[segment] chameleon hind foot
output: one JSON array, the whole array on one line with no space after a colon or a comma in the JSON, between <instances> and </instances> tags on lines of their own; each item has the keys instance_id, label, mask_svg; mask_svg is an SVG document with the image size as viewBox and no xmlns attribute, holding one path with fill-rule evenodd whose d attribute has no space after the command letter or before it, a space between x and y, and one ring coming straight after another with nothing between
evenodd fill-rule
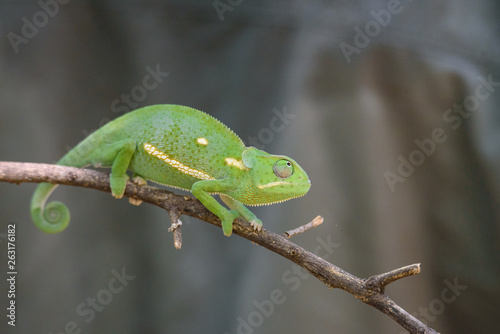
<instances>
[{"instance_id":1,"label":"chameleon hind foot","mask_svg":"<svg viewBox=\"0 0 500 334\"><path fill-rule=\"evenodd\" d=\"M144 202L140 199L134 198L133 197L129 197L129 199L128 199L130 204L137 206L141 205Z\"/></svg>"},{"instance_id":2,"label":"chameleon hind foot","mask_svg":"<svg viewBox=\"0 0 500 334\"><path fill-rule=\"evenodd\" d=\"M136 185L140 187L147 185L147 181L144 178L140 177L142 176L134 175L131 181Z\"/></svg>"},{"instance_id":3,"label":"chameleon hind foot","mask_svg":"<svg viewBox=\"0 0 500 334\"><path fill-rule=\"evenodd\" d=\"M143 178L140 176L133 176L132 180L131 181L136 185L140 187L147 185L147 181ZM129 203L133 205L137 206L141 205L143 201L139 199L131 197L129 197Z\"/></svg>"}]
</instances>

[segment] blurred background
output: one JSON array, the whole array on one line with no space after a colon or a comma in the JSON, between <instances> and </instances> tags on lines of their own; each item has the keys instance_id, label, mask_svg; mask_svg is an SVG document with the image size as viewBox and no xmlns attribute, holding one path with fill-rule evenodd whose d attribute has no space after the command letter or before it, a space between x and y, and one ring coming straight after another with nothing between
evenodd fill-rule
<instances>
[{"instance_id":1,"label":"blurred background","mask_svg":"<svg viewBox=\"0 0 500 334\"><path fill-rule=\"evenodd\" d=\"M406 310L442 333L492 333L497 327L500 296L499 223L500 156L500 5L495 1L249 1L235 0L181 1L40 1L0 1L0 160L53 163L99 126L138 107L155 104L181 104L203 110L227 124L249 145L294 158L308 173L313 187L305 197L277 205L254 208L266 228L281 234L322 214L323 225L291 240L361 278L420 262L423 273L391 284L386 292ZM66 202L73 217L66 231L55 235L44 234L31 223L28 207L35 184L0 184L0 253L7 254L7 223L17 224L16 328L5 324L7 280L0 280L2 319L0 332L29 333L404 333L402 328L386 316L340 290L330 290L290 262L237 236L226 238L218 228L184 216L183 250L174 250L168 213L150 205L131 206L126 199L116 201L110 194L61 185L51 197ZM5 278L8 262L3 254L0 267Z\"/></svg>"}]
</instances>

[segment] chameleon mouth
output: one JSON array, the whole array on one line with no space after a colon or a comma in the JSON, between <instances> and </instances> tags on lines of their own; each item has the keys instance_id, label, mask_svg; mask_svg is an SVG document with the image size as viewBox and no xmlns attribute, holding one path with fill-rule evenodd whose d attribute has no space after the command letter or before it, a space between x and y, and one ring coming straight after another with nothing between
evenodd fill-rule
<instances>
[{"instance_id":1,"label":"chameleon mouth","mask_svg":"<svg viewBox=\"0 0 500 334\"><path fill-rule=\"evenodd\" d=\"M306 193L292 197L286 198L287 199L272 201L272 202L253 204L244 204L247 206L257 207L258 206L267 206L271 205L288 201L294 199L298 198L303 197Z\"/></svg>"},{"instance_id":2,"label":"chameleon mouth","mask_svg":"<svg viewBox=\"0 0 500 334\"><path fill-rule=\"evenodd\" d=\"M308 179L307 181L299 182L295 182L279 181L271 183L264 185L257 185L258 189L263 189L268 187L277 186L294 186L295 190L300 187L304 190L300 194L293 196L288 196L282 199L272 200L272 195L268 197L264 196L264 202L260 203L244 204L250 206L265 206L284 202L293 199L301 197L307 194L311 186L311 181ZM286 192L282 193L286 195Z\"/></svg>"},{"instance_id":3,"label":"chameleon mouth","mask_svg":"<svg viewBox=\"0 0 500 334\"><path fill-rule=\"evenodd\" d=\"M278 182L274 182L263 185L257 185L257 188L262 189L268 188L269 187L273 187L281 185L291 185L295 184L291 182L277 181Z\"/></svg>"},{"instance_id":4,"label":"chameleon mouth","mask_svg":"<svg viewBox=\"0 0 500 334\"><path fill-rule=\"evenodd\" d=\"M310 187L311 183L309 179L308 181L304 182L294 182L278 181L270 183L263 185L257 185L257 188L262 189L268 188L269 187L273 187L285 185L291 185L295 186L298 185L302 185L302 186L306 185Z\"/></svg>"}]
</instances>

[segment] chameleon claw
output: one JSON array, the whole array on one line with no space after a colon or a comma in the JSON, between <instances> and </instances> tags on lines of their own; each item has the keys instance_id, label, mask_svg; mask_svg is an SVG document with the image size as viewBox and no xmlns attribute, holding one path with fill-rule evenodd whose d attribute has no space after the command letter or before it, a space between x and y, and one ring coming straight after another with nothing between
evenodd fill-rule
<instances>
[{"instance_id":1,"label":"chameleon claw","mask_svg":"<svg viewBox=\"0 0 500 334\"><path fill-rule=\"evenodd\" d=\"M136 175L131 179L132 183L140 187L145 186L147 185L147 181L143 178L140 176ZM142 204L143 201L142 200L130 197L129 198L129 202L130 204L138 206Z\"/></svg>"},{"instance_id":2,"label":"chameleon claw","mask_svg":"<svg viewBox=\"0 0 500 334\"><path fill-rule=\"evenodd\" d=\"M121 199L124 195L126 184L128 177L129 176L116 177L112 174L110 174L110 185L112 196L118 199Z\"/></svg>"},{"instance_id":3,"label":"chameleon claw","mask_svg":"<svg viewBox=\"0 0 500 334\"><path fill-rule=\"evenodd\" d=\"M129 203L133 205L137 206L141 205L143 201L142 200L131 197L129 197Z\"/></svg>"},{"instance_id":4,"label":"chameleon claw","mask_svg":"<svg viewBox=\"0 0 500 334\"><path fill-rule=\"evenodd\" d=\"M123 194L116 194L112 193L112 196L117 199L121 199L123 196Z\"/></svg>"},{"instance_id":5,"label":"chameleon claw","mask_svg":"<svg viewBox=\"0 0 500 334\"><path fill-rule=\"evenodd\" d=\"M222 221L222 227L223 233L224 235L230 237L232 233L232 228L233 222L232 220L230 221Z\"/></svg>"},{"instance_id":6,"label":"chameleon claw","mask_svg":"<svg viewBox=\"0 0 500 334\"><path fill-rule=\"evenodd\" d=\"M256 219L250 221L250 224L254 230L255 231L259 231L259 233L262 229L262 222L260 220Z\"/></svg>"},{"instance_id":7,"label":"chameleon claw","mask_svg":"<svg viewBox=\"0 0 500 334\"><path fill-rule=\"evenodd\" d=\"M223 219L221 219L223 232L225 236L231 236L233 227L233 224L234 220L240 216L239 212L235 210L229 210L229 212L230 216Z\"/></svg>"},{"instance_id":8,"label":"chameleon claw","mask_svg":"<svg viewBox=\"0 0 500 334\"><path fill-rule=\"evenodd\" d=\"M132 178L132 182L136 185L139 186L143 186L147 185L147 181L143 178L140 176L135 176Z\"/></svg>"}]
</instances>

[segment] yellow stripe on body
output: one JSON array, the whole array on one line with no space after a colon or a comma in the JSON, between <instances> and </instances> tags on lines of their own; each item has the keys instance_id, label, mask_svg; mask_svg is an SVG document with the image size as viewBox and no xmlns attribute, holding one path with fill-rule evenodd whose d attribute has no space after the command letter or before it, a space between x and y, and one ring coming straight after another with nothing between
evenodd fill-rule
<instances>
[{"instance_id":1,"label":"yellow stripe on body","mask_svg":"<svg viewBox=\"0 0 500 334\"><path fill-rule=\"evenodd\" d=\"M182 172L183 173L191 176L201 180L214 180L215 178L203 172L183 164L181 162L171 158L166 154L158 149L154 146L148 143L144 143L143 147L147 153L160 159L164 161L174 168Z\"/></svg>"},{"instance_id":2,"label":"yellow stripe on body","mask_svg":"<svg viewBox=\"0 0 500 334\"><path fill-rule=\"evenodd\" d=\"M239 160L232 158L227 157L226 159L225 157L226 164L229 166L233 166L243 170L246 169L248 169L243 163L241 160Z\"/></svg>"}]
</instances>

